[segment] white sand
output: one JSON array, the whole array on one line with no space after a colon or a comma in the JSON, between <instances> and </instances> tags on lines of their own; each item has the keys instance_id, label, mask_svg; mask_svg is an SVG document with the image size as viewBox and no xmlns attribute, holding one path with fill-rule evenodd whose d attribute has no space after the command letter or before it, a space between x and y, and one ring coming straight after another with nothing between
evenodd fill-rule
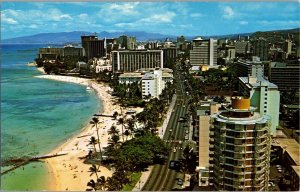
<instances>
[{"instance_id":1,"label":"white sand","mask_svg":"<svg viewBox=\"0 0 300 192\"><path fill-rule=\"evenodd\" d=\"M97 139L96 128L89 124L84 127L82 132L67 141L67 142L53 150L50 154L63 153L69 153L66 155L45 160L49 164L49 169L53 174L54 179L50 181L50 190L57 190L61 191L66 190L79 191L83 191L87 188L86 185L89 180L97 177L94 175L90 178L90 172L88 172L90 165L86 165L79 158L87 155L89 150L93 146L87 146L89 140L92 135ZM121 113L121 106L113 104L113 97L107 92L111 91L109 87L103 84L99 84L93 81L87 79L75 77L52 75L42 75L37 77L73 83L77 83L85 86L90 85L97 93L98 97L102 100L104 109L103 114L112 115L114 111ZM109 136L107 132L114 123L121 132L121 125L116 125L117 121L109 117L99 117L99 122L98 127L100 127L99 134L102 148L108 145L108 140ZM113 172L102 166L100 168L99 176L111 176ZM85 135L91 135L86 137L76 138L79 136L83 136ZM142 110L141 108L135 108L138 112ZM127 110L128 109L124 109L123 113Z\"/></svg>"},{"instance_id":2,"label":"white sand","mask_svg":"<svg viewBox=\"0 0 300 192\"><path fill-rule=\"evenodd\" d=\"M41 72L41 73L46 74L43 67L37 67L36 69Z\"/></svg>"}]
</instances>

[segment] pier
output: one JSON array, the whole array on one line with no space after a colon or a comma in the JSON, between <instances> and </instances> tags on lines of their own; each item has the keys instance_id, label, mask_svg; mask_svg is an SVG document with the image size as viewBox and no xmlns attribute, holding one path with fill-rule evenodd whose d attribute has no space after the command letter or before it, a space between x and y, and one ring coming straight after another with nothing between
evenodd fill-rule
<instances>
[{"instance_id":1,"label":"pier","mask_svg":"<svg viewBox=\"0 0 300 192\"><path fill-rule=\"evenodd\" d=\"M13 167L1 173L1 175L3 175L12 171L18 168L19 167L23 166L32 162L35 162L40 160L43 159L51 158L60 156L67 155L67 153L63 153L59 154L45 155L35 157L31 157L25 158L27 157L21 158L17 158L6 160L0 163L3 165L13 165Z\"/></svg>"}]
</instances>

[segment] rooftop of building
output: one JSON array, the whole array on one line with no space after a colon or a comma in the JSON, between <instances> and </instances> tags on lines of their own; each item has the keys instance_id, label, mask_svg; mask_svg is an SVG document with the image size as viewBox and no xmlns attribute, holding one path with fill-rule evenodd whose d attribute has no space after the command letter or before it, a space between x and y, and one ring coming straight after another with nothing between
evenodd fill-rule
<instances>
[{"instance_id":1,"label":"rooftop of building","mask_svg":"<svg viewBox=\"0 0 300 192\"><path fill-rule=\"evenodd\" d=\"M139 69L135 72L145 72L152 71L158 68L140 68L141 69ZM164 72L173 73L173 70L168 68L159 68L160 69L163 71L164 74Z\"/></svg>"},{"instance_id":2,"label":"rooftop of building","mask_svg":"<svg viewBox=\"0 0 300 192\"><path fill-rule=\"evenodd\" d=\"M147 73L142 76L142 80L151 80L155 78L156 74L151 73Z\"/></svg>"},{"instance_id":3,"label":"rooftop of building","mask_svg":"<svg viewBox=\"0 0 300 192\"><path fill-rule=\"evenodd\" d=\"M143 68L145 69L140 69L134 72L124 73L120 74L120 76L119 77L123 78L138 77L142 78L145 74L153 74L153 73L155 69L156 68ZM173 78L172 70L167 68L163 68L162 71L162 77L165 78ZM149 77L150 79L150 76Z\"/></svg>"},{"instance_id":4,"label":"rooftop of building","mask_svg":"<svg viewBox=\"0 0 300 192\"><path fill-rule=\"evenodd\" d=\"M290 109L300 109L300 105L283 105L283 107L286 107Z\"/></svg>"},{"instance_id":5,"label":"rooftop of building","mask_svg":"<svg viewBox=\"0 0 300 192\"><path fill-rule=\"evenodd\" d=\"M255 61L245 60L240 59L239 58L238 63L251 66L252 65L262 65L262 62L261 61L257 61L253 60Z\"/></svg>"},{"instance_id":6,"label":"rooftop of building","mask_svg":"<svg viewBox=\"0 0 300 192\"><path fill-rule=\"evenodd\" d=\"M276 138L275 140L274 138L272 145L279 146L283 148L289 155L298 166L300 165L300 146L295 139L287 138Z\"/></svg>"},{"instance_id":7,"label":"rooftop of building","mask_svg":"<svg viewBox=\"0 0 300 192\"><path fill-rule=\"evenodd\" d=\"M218 114L213 114L212 117L215 117L218 121L226 123L232 122L230 123L244 125L260 123L266 123L270 118L269 116L265 115L261 116L258 112L254 112L252 116L248 117L241 118L233 117L229 116L231 115L227 115L227 112L222 112Z\"/></svg>"},{"instance_id":8,"label":"rooftop of building","mask_svg":"<svg viewBox=\"0 0 300 192\"><path fill-rule=\"evenodd\" d=\"M120 78L125 77L123 78L130 77L140 77L140 79L143 75L140 73L134 72L132 73L124 73L119 75L119 78L122 77Z\"/></svg>"},{"instance_id":9,"label":"rooftop of building","mask_svg":"<svg viewBox=\"0 0 300 192\"><path fill-rule=\"evenodd\" d=\"M126 53L124 52L132 53L147 52L155 52L160 53L164 50L151 50L147 49L135 50L124 50L126 49L122 50L112 51L113 52L119 52Z\"/></svg>"},{"instance_id":10,"label":"rooftop of building","mask_svg":"<svg viewBox=\"0 0 300 192\"><path fill-rule=\"evenodd\" d=\"M270 88L278 89L278 86L273 83L272 83L267 80L263 78L251 77L252 76L248 77L250 76L246 77L239 77L239 80L244 84L250 89L252 88L256 88L262 86L268 86Z\"/></svg>"},{"instance_id":11,"label":"rooftop of building","mask_svg":"<svg viewBox=\"0 0 300 192\"><path fill-rule=\"evenodd\" d=\"M202 167L208 167L209 165L209 144L210 120L210 116L201 116L199 119L199 166Z\"/></svg>"},{"instance_id":12,"label":"rooftop of building","mask_svg":"<svg viewBox=\"0 0 300 192\"><path fill-rule=\"evenodd\" d=\"M271 62L270 65L271 68L300 68L300 65L291 65L286 63L276 62Z\"/></svg>"},{"instance_id":13,"label":"rooftop of building","mask_svg":"<svg viewBox=\"0 0 300 192\"><path fill-rule=\"evenodd\" d=\"M228 123L231 122L235 124L250 124L261 123L265 123L271 118L267 115L262 115L257 112L253 112L257 109L254 107L250 106L250 99L239 96L232 97L231 104L225 107L226 111L216 114L211 116L215 118L219 121Z\"/></svg>"}]
</instances>

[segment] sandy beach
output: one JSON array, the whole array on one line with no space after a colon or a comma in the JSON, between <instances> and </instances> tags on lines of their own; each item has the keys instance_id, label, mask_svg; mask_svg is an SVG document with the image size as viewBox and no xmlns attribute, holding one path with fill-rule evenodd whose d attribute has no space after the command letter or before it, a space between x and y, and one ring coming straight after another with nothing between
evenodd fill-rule
<instances>
[{"instance_id":1,"label":"sandy beach","mask_svg":"<svg viewBox=\"0 0 300 192\"><path fill-rule=\"evenodd\" d=\"M67 153L67 155L57 157L46 160L50 172L53 176L49 182L49 190L53 190L62 191L66 190L77 191L85 191L87 182L91 179L96 179L95 175L90 176L89 169L90 165L84 164L80 157L83 157L87 155L89 150L93 146L88 146L88 142L91 136L95 136L97 139L96 128L89 124L84 127L80 133L71 138L65 143L55 149L48 154L56 154ZM102 100L104 109L103 114L112 115L115 110L121 115L121 107L118 105L113 103L114 98L108 93L111 91L109 87L104 84L99 84L88 79L67 76L49 75L41 75L37 78L44 78L54 80L80 84L86 86L90 86L97 92L98 98ZM101 148L106 147L108 143L109 136L107 132L113 124L121 131L121 125L117 125L117 121L110 117L99 117L99 124L98 124L101 146ZM112 175L112 172L105 167L101 166L98 175L107 177ZM142 109L138 107L137 111L140 112ZM124 108L123 113L127 110Z\"/></svg>"}]
</instances>

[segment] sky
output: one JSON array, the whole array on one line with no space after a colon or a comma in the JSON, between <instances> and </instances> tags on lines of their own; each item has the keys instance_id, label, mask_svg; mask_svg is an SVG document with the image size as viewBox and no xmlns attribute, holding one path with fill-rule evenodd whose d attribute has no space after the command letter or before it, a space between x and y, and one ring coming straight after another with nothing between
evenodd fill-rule
<instances>
[{"instance_id":1,"label":"sky","mask_svg":"<svg viewBox=\"0 0 300 192\"><path fill-rule=\"evenodd\" d=\"M163 34L174 35L197 36L220 35L272 30L277 29L287 29L300 27L300 1L292 2L54 2L50 3L44 2L1 2L1 39L32 35L42 33L80 31L94 32L98 33L102 31L114 32L119 31L139 31L154 32Z\"/></svg>"}]
</instances>

